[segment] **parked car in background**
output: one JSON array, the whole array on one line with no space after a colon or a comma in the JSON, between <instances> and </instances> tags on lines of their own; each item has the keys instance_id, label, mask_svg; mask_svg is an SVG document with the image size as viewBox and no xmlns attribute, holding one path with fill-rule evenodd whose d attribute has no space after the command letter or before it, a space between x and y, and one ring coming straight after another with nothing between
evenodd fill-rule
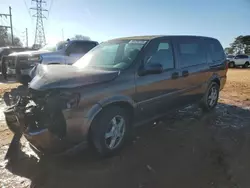
<instances>
[{"instance_id":1,"label":"parked car in background","mask_svg":"<svg viewBox=\"0 0 250 188\"><path fill-rule=\"evenodd\" d=\"M71 65L75 62L90 50L99 44L95 41L73 40L71 41L62 41L55 44L50 44L46 45L42 48L37 51L30 51L10 54L8 58L14 60L10 63L8 63L7 70L8 75L15 74L19 82L26 84L30 81L29 73L33 67L39 64L64 64Z\"/></svg>"},{"instance_id":2,"label":"parked car in background","mask_svg":"<svg viewBox=\"0 0 250 188\"><path fill-rule=\"evenodd\" d=\"M88 143L92 143L97 152L102 155L112 154L123 146L125 142L130 136L133 126L142 124L160 117L172 110L198 102L205 111L213 110L217 104L220 90L224 87L226 81L227 63L224 51L219 41L213 38L193 36L141 36L137 37L120 38L104 42L93 49L71 66L63 65L38 65L37 73L30 83L30 96L20 98L16 105L8 108L5 112L6 121L10 129L14 131L15 135L24 135L35 150L44 153L56 154L84 148Z\"/></svg>"},{"instance_id":3,"label":"parked car in background","mask_svg":"<svg viewBox=\"0 0 250 188\"><path fill-rule=\"evenodd\" d=\"M242 54L241 55L237 55L233 58L230 59L229 66L231 68L239 66L243 66L241 67L246 68L250 65L250 56Z\"/></svg>"},{"instance_id":4,"label":"parked car in background","mask_svg":"<svg viewBox=\"0 0 250 188\"><path fill-rule=\"evenodd\" d=\"M14 52L19 52L31 50L30 48L22 47L8 46L10 47L0 47L0 72L2 72L2 59L4 56L8 56L10 54Z\"/></svg>"},{"instance_id":5,"label":"parked car in background","mask_svg":"<svg viewBox=\"0 0 250 188\"><path fill-rule=\"evenodd\" d=\"M227 60L229 61L235 57L235 55L230 55L230 54L226 56Z\"/></svg>"}]
</instances>

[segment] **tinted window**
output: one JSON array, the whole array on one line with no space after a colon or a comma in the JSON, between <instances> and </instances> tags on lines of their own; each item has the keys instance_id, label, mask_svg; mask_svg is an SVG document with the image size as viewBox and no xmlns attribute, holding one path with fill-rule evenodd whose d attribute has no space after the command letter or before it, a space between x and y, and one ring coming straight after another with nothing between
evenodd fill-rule
<instances>
[{"instance_id":1,"label":"tinted window","mask_svg":"<svg viewBox=\"0 0 250 188\"><path fill-rule=\"evenodd\" d=\"M4 49L1 54L2 56L7 55L9 55L11 53L9 49Z\"/></svg>"},{"instance_id":2,"label":"tinted window","mask_svg":"<svg viewBox=\"0 0 250 188\"><path fill-rule=\"evenodd\" d=\"M237 55L236 58L242 59L247 58L249 57L246 55Z\"/></svg>"},{"instance_id":3,"label":"tinted window","mask_svg":"<svg viewBox=\"0 0 250 188\"><path fill-rule=\"evenodd\" d=\"M167 41L161 41L163 42L158 42L151 44L150 49L150 53L149 51L146 57L146 63L160 63L163 67L164 70L170 69L174 68L174 62L172 49L170 43Z\"/></svg>"},{"instance_id":4,"label":"tinted window","mask_svg":"<svg viewBox=\"0 0 250 188\"><path fill-rule=\"evenodd\" d=\"M86 53L90 50L96 46L96 43L88 42L74 42L74 43L70 45L69 49L70 53Z\"/></svg>"},{"instance_id":5,"label":"tinted window","mask_svg":"<svg viewBox=\"0 0 250 188\"><path fill-rule=\"evenodd\" d=\"M202 40L201 40L197 38L181 38L176 41L178 57L179 57L179 63L181 67L185 67L195 65L206 63L206 57L204 47Z\"/></svg>"},{"instance_id":6,"label":"tinted window","mask_svg":"<svg viewBox=\"0 0 250 188\"><path fill-rule=\"evenodd\" d=\"M220 43L218 42L220 41L214 40L208 40L208 45L211 58L214 61L220 61L225 59L225 53Z\"/></svg>"},{"instance_id":7,"label":"tinted window","mask_svg":"<svg viewBox=\"0 0 250 188\"><path fill-rule=\"evenodd\" d=\"M96 43L81 43L80 45L83 52L84 53L86 53L96 46Z\"/></svg>"},{"instance_id":8,"label":"tinted window","mask_svg":"<svg viewBox=\"0 0 250 188\"><path fill-rule=\"evenodd\" d=\"M232 55L228 55L227 58L234 58L234 56Z\"/></svg>"}]
</instances>

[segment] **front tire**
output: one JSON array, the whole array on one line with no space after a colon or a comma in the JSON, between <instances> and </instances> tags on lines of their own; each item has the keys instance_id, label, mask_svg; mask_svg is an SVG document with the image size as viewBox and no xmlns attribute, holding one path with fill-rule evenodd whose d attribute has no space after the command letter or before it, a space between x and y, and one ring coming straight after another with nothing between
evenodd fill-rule
<instances>
[{"instance_id":1,"label":"front tire","mask_svg":"<svg viewBox=\"0 0 250 188\"><path fill-rule=\"evenodd\" d=\"M216 82L212 82L209 86L201 102L201 108L204 109L202 110L207 112L213 110L216 106L218 102L219 96L219 88L220 88L218 84Z\"/></svg>"},{"instance_id":2,"label":"front tire","mask_svg":"<svg viewBox=\"0 0 250 188\"><path fill-rule=\"evenodd\" d=\"M131 119L128 113L124 109L117 106L110 106L112 107L107 107L104 111L99 114L94 121L92 126L91 127L91 136L93 145L97 152L102 156L108 156L113 154L123 147L125 142L128 138L128 137L130 130L131 124L130 126L131 120Z\"/></svg>"}]
</instances>

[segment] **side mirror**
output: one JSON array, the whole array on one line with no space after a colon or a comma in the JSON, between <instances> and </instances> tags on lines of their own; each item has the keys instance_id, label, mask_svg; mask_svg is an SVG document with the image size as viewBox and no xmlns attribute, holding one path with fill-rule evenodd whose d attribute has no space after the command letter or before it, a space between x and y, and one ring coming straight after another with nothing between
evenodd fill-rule
<instances>
[{"instance_id":1,"label":"side mirror","mask_svg":"<svg viewBox=\"0 0 250 188\"><path fill-rule=\"evenodd\" d=\"M141 70L140 72L139 70L139 75L142 76L150 74L159 74L163 72L163 66L159 63L148 63L150 64L146 64Z\"/></svg>"}]
</instances>

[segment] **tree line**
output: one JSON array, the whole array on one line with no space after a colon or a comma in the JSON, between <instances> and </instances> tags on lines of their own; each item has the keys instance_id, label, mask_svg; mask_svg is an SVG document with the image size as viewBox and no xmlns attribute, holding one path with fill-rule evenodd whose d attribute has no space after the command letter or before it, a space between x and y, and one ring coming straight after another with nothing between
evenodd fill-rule
<instances>
[{"instance_id":1,"label":"tree line","mask_svg":"<svg viewBox=\"0 0 250 188\"><path fill-rule=\"evenodd\" d=\"M22 46L21 40L18 37L14 36L13 41L14 44L12 45L12 42L10 33L7 32L7 28L3 27L0 27L0 47L6 46Z\"/></svg>"},{"instance_id":2,"label":"tree line","mask_svg":"<svg viewBox=\"0 0 250 188\"><path fill-rule=\"evenodd\" d=\"M246 54L250 55L250 35L246 35L246 36L241 35L237 37L236 37L233 42L233 43L230 44L230 46L225 48L225 52L228 54L236 54L234 55L241 54Z\"/></svg>"},{"instance_id":3,"label":"tree line","mask_svg":"<svg viewBox=\"0 0 250 188\"><path fill-rule=\"evenodd\" d=\"M1 27L0 28L0 47L10 46L23 46L23 45L21 41L18 37L14 36L13 41L14 44L12 45L12 42L10 33L8 33L7 28ZM90 40L90 37L78 34L77 34L73 37L69 39L73 40ZM37 44L34 44L33 47L36 48ZM41 47L40 45L39 49Z\"/></svg>"}]
</instances>

